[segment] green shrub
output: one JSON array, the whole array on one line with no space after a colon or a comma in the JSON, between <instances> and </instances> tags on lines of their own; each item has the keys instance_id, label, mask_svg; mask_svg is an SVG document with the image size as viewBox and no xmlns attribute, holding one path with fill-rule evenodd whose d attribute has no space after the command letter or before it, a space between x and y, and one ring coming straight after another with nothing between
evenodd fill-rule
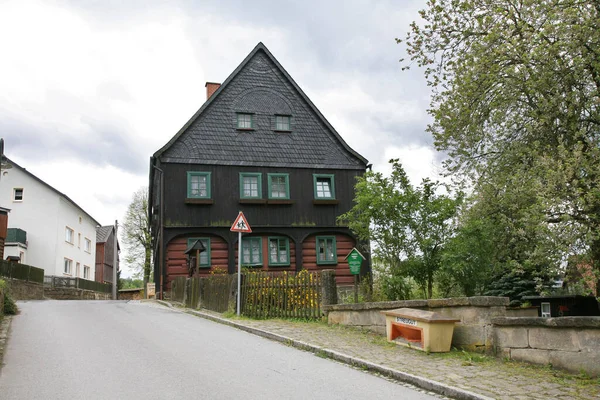
<instances>
[{"instance_id":1,"label":"green shrub","mask_svg":"<svg viewBox=\"0 0 600 400\"><path fill-rule=\"evenodd\" d=\"M4 280L0 280L0 292L4 292L4 299L3 310L5 315L15 315L18 310L17 306L15 302L12 298L8 289L8 286Z\"/></svg>"}]
</instances>

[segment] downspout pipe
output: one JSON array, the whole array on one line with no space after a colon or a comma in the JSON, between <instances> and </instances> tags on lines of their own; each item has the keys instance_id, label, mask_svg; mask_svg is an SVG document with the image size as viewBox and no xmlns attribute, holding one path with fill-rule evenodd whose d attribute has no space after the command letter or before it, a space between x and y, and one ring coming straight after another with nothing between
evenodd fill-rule
<instances>
[{"instance_id":1,"label":"downspout pipe","mask_svg":"<svg viewBox=\"0 0 600 400\"><path fill-rule=\"evenodd\" d=\"M163 242L164 232L164 227L163 223L164 219L164 171L160 168L155 165L155 160L153 158L152 167L160 173L159 188L159 199L160 209L158 239L159 244L158 248L159 254L159 290L158 294L160 299L164 299L164 288L163 284L164 268Z\"/></svg>"}]
</instances>

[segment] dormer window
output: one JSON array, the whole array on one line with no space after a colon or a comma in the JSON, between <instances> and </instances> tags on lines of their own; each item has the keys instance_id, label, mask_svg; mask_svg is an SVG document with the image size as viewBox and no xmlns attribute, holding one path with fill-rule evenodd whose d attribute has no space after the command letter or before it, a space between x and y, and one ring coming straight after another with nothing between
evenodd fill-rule
<instances>
[{"instance_id":1,"label":"dormer window","mask_svg":"<svg viewBox=\"0 0 600 400\"><path fill-rule=\"evenodd\" d=\"M254 118L253 114L245 113L237 113L237 129L245 129L247 130L254 129Z\"/></svg>"},{"instance_id":2,"label":"dormer window","mask_svg":"<svg viewBox=\"0 0 600 400\"><path fill-rule=\"evenodd\" d=\"M291 116L287 115L276 115L275 118L275 130L280 131L291 131Z\"/></svg>"}]
</instances>

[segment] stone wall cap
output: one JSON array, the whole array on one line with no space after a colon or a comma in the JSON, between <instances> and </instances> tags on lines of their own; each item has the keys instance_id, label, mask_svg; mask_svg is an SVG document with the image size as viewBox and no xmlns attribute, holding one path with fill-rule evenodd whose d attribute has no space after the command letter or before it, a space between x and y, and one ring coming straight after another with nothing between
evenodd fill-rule
<instances>
[{"instance_id":1,"label":"stone wall cap","mask_svg":"<svg viewBox=\"0 0 600 400\"><path fill-rule=\"evenodd\" d=\"M347 304L327 305L322 306L323 310L327 312L336 311L352 311L375 310L389 310L399 308L435 308L465 306L483 307L508 306L510 302L508 297L482 296L476 296L474 297L464 297L440 299L418 300L405 300L380 302L358 303Z\"/></svg>"},{"instance_id":2,"label":"stone wall cap","mask_svg":"<svg viewBox=\"0 0 600 400\"><path fill-rule=\"evenodd\" d=\"M322 306L324 311L350 311L373 310L387 310L406 307L411 308L423 308L427 307L427 300L403 300L399 301L374 302L362 303L343 304L331 305L326 305Z\"/></svg>"},{"instance_id":3,"label":"stone wall cap","mask_svg":"<svg viewBox=\"0 0 600 400\"><path fill-rule=\"evenodd\" d=\"M557 328L600 328L600 317L592 317L582 316L580 317L555 317L551 318L535 317L496 317L491 320L492 324L498 326L539 326Z\"/></svg>"},{"instance_id":4,"label":"stone wall cap","mask_svg":"<svg viewBox=\"0 0 600 400\"><path fill-rule=\"evenodd\" d=\"M419 321L427 322L432 323L447 323L460 322L460 319L448 317L436 312L406 308L402 308L393 310L385 311L379 311L387 316L405 317Z\"/></svg>"}]
</instances>

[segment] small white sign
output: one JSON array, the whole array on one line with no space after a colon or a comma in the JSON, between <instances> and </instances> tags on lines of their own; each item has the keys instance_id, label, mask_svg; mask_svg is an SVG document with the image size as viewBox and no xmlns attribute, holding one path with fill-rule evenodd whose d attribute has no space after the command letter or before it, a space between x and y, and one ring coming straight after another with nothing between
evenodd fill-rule
<instances>
[{"instance_id":1,"label":"small white sign","mask_svg":"<svg viewBox=\"0 0 600 400\"><path fill-rule=\"evenodd\" d=\"M414 320L409 319L401 317L396 317L396 322L402 323L408 325L416 326L417 324L418 323Z\"/></svg>"}]
</instances>

